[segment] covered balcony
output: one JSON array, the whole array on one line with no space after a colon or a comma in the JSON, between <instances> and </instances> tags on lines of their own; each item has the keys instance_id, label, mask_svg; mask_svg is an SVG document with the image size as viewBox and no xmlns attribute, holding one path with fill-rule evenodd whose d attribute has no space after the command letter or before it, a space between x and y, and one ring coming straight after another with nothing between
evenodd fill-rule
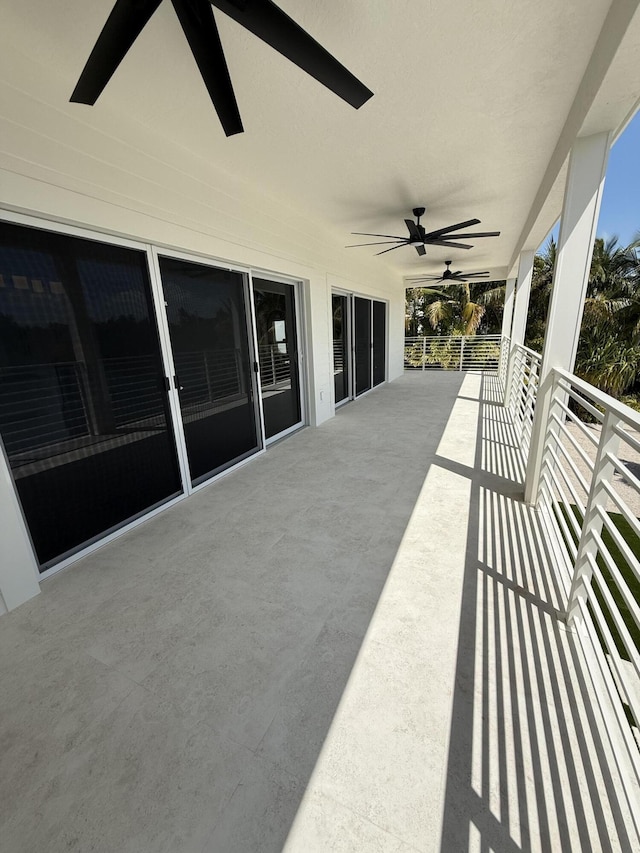
<instances>
[{"instance_id":1,"label":"covered balcony","mask_svg":"<svg viewBox=\"0 0 640 853\"><path fill-rule=\"evenodd\" d=\"M156 517L46 582L43 593L0 621L4 771L2 777L3 842L8 850L256 851L399 850L635 850L638 846L633 809L634 785L624 757L625 742L604 715L593 663L575 628L566 624L567 588L547 515L523 503L523 420L512 416L532 386L519 377L512 410L503 406L504 388L498 370L430 373L414 372L347 408L317 430L304 430L192 498Z\"/></svg>"},{"instance_id":2,"label":"covered balcony","mask_svg":"<svg viewBox=\"0 0 640 853\"><path fill-rule=\"evenodd\" d=\"M341 3L123 0L98 2L26 0L4 4L0 54L0 847L11 853L82 851L146 853L397 853L640 849L640 503L640 417L575 376L575 358L609 152L640 107L640 0L430 3L421 8L380 0ZM450 340L437 355L425 341L404 342L405 289L420 275L443 281L442 269L505 284L502 330L493 340ZM524 346L535 251L560 220L543 352ZM107 21L107 47L88 96L75 97L83 68Z\"/></svg>"}]
</instances>

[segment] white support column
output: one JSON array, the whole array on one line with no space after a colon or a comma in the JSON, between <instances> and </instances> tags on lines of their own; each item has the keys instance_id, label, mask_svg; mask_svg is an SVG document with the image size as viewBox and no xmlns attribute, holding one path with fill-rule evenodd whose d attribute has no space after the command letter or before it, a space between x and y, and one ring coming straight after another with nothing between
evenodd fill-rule
<instances>
[{"instance_id":1,"label":"white support column","mask_svg":"<svg viewBox=\"0 0 640 853\"><path fill-rule=\"evenodd\" d=\"M2 542L0 561L0 614L5 610L12 610L40 592L37 568L7 463L0 448L0 538Z\"/></svg>"},{"instance_id":2,"label":"white support column","mask_svg":"<svg viewBox=\"0 0 640 853\"><path fill-rule=\"evenodd\" d=\"M513 344L524 344L527 319L535 254L535 250L525 250L520 254L514 307L511 340Z\"/></svg>"},{"instance_id":3,"label":"white support column","mask_svg":"<svg viewBox=\"0 0 640 853\"><path fill-rule=\"evenodd\" d=\"M551 296L548 312L540 377L541 386L553 368L561 368L573 373L575 361L605 176L611 142L611 133L607 132L576 139L570 155ZM537 405L535 415L525 485L525 501L532 504L537 501L544 438L549 406Z\"/></svg>"},{"instance_id":4,"label":"white support column","mask_svg":"<svg viewBox=\"0 0 640 853\"><path fill-rule=\"evenodd\" d=\"M511 338L511 330L513 315L515 291L516 278L510 278L506 280L506 285L502 324L502 337Z\"/></svg>"},{"instance_id":5,"label":"white support column","mask_svg":"<svg viewBox=\"0 0 640 853\"><path fill-rule=\"evenodd\" d=\"M541 371L541 379L545 378L551 367L558 367L573 373L585 300L602 194L611 141L611 133L602 133L577 139L571 153L565 191L552 289L547 320Z\"/></svg>"},{"instance_id":6,"label":"white support column","mask_svg":"<svg viewBox=\"0 0 640 853\"><path fill-rule=\"evenodd\" d=\"M524 344L527 317L529 304L535 252L531 250L525 250L520 255L517 279L517 285L515 289L515 299L513 303L513 316L511 330L510 352L504 391L504 405L508 407L511 394L511 386L513 379L514 360L513 355L514 346Z\"/></svg>"},{"instance_id":7,"label":"white support column","mask_svg":"<svg viewBox=\"0 0 640 853\"><path fill-rule=\"evenodd\" d=\"M510 342L516 279L514 278L506 279L501 336L499 371L499 375L501 380L506 383L508 368L510 357L510 350L511 346Z\"/></svg>"}]
</instances>

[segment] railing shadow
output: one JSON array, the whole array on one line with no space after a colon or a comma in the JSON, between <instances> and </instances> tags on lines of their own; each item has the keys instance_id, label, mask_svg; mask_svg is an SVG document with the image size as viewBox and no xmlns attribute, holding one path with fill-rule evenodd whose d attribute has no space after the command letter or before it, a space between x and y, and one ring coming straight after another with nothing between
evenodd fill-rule
<instances>
[{"instance_id":1,"label":"railing shadow","mask_svg":"<svg viewBox=\"0 0 640 853\"><path fill-rule=\"evenodd\" d=\"M437 464L470 478L472 485L466 558L440 849L444 853L469 850L488 851L570 850L593 851L632 850L623 806L619 802L620 787L607 746L599 736L602 725L577 644L559 616L564 604L541 519L521 501L524 463L507 411L502 408L499 377L485 375L482 380L475 464L472 469L439 457Z\"/></svg>"}]
</instances>

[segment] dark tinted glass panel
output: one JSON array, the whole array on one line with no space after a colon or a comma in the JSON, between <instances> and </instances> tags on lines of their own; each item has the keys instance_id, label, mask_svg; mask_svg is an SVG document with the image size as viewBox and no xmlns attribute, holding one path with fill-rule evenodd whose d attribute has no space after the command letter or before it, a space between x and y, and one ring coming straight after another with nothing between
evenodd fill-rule
<instances>
[{"instance_id":1,"label":"dark tinted glass panel","mask_svg":"<svg viewBox=\"0 0 640 853\"><path fill-rule=\"evenodd\" d=\"M301 412L295 313L295 294L293 286L254 278L253 282L261 384L266 437L270 438L301 422Z\"/></svg>"},{"instance_id":2,"label":"dark tinted glass panel","mask_svg":"<svg viewBox=\"0 0 640 853\"><path fill-rule=\"evenodd\" d=\"M192 482L197 483L258 450L258 443L248 333L244 277L238 273L176 259L159 258L179 391L186 446Z\"/></svg>"},{"instance_id":3,"label":"dark tinted glass panel","mask_svg":"<svg viewBox=\"0 0 640 853\"><path fill-rule=\"evenodd\" d=\"M375 386L385 381L385 350L386 328L386 304L378 301L373 301L373 385Z\"/></svg>"},{"instance_id":4,"label":"dark tinted glass panel","mask_svg":"<svg viewBox=\"0 0 640 853\"><path fill-rule=\"evenodd\" d=\"M372 345L371 330L371 300L355 297L354 302L355 363L355 376L356 396L371 388L371 349Z\"/></svg>"},{"instance_id":5,"label":"dark tinted glass panel","mask_svg":"<svg viewBox=\"0 0 640 853\"><path fill-rule=\"evenodd\" d=\"M337 403L349 397L349 362L347 312L347 303L348 297L339 295L332 295L333 332L333 356L334 378L335 402Z\"/></svg>"},{"instance_id":6,"label":"dark tinted glass panel","mask_svg":"<svg viewBox=\"0 0 640 853\"><path fill-rule=\"evenodd\" d=\"M180 481L173 435L169 425L166 394L145 254L137 251L11 224L0 223L0 430L39 562L43 567L180 492Z\"/></svg>"}]
</instances>

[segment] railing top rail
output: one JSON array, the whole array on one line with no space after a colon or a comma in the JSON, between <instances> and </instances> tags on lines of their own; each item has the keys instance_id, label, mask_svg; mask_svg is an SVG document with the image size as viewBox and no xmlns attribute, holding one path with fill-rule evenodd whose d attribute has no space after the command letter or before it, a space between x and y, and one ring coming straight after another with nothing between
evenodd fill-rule
<instances>
[{"instance_id":1,"label":"railing top rail","mask_svg":"<svg viewBox=\"0 0 640 853\"><path fill-rule=\"evenodd\" d=\"M584 394L588 399L593 401L612 413L618 418L623 421L633 429L640 432L640 414L628 406L571 373L560 368L552 368L552 374L556 377L562 379Z\"/></svg>"},{"instance_id":2,"label":"railing top rail","mask_svg":"<svg viewBox=\"0 0 640 853\"><path fill-rule=\"evenodd\" d=\"M405 336L404 340L407 341L413 340L418 341L427 340L427 341L460 340L463 338L466 340L483 341L495 341L499 340L503 337L499 334L483 335L478 334L474 335L427 335Z\"/></svg>"},{"instance_id":3,"label":"railing top rail","mask_svg":"<svg viewBox=\"0 0 640 853\"><path fill-rule=\"evenodd\" d=\"M522 344L515 343L513 348L524 352L528 355L536 360L541 361L542 357L541 354Z\"/></svg>"}]
</instances>

